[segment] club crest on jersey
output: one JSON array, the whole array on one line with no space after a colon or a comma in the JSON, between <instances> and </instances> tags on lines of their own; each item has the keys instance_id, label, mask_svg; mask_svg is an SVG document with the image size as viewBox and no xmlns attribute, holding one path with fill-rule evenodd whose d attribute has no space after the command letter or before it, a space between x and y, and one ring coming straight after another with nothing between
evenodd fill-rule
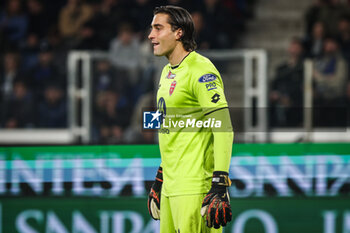
<instances>
[{"instance_id":1,"label":"club crest on jersey","mask_svg":"<svg viewBox=\"0 0 350 233\"><path fill-rule=\"evenodd\" d=\"M167 76L167 79L174 79L176 75L176 74L171 73L171 72L170 70Z\"/></svg>"},{"instance_id":2,"label":"club crest on jersey","mask_svg":"<svg viewBox=\"0 0 350 233\"><path fill-rule=\"evenodd\" d=\"M171 85L169 91L169 95L171 96L174 91L175 87L176 87L176 83L178 82L174 81L171 83Z\"/></svg>"},{"instance_id":3,"label":"club crest on jersey","mask_svg":"<svg viewBox=\"0 0 350 233\"><path fill-rule=\"evenodd\" d=\"M212 81L216 80L217 77L215 75L211 74L206 74L202 76L201 76L198 81L201 83L211 82Z\"/></svg>"}]
</instances>

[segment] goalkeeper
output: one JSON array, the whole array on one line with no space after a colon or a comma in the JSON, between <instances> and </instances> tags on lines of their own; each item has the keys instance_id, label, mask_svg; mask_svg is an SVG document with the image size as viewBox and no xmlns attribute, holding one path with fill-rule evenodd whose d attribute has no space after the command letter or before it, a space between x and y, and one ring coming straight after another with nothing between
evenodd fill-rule
<instances>
[{"instance_id":1,"label":"goalkeeper","mask_svg":"<svg viewBox=\"0 0 350 233\"><path fill-rule=\"evenodd\" d=\"M165 56L170 63L164 67L161 75L157 97L157 107L165 118L181 112L203 120L214 119L221 122L220 130L210 129L206 130L201 127L191 130L183 128L163 128L159 132L159 144L161 155L161 164L158 170L155 181L151 189L148 200L148 208L151 216L156 220L160 219L160 233L191 233L222 232L222 228L231 220L232 214L227 189L231 182L228 175L233 139L233 133L228 108L223 89L223 84L220 74L210 60L194 51L196 47L194 39L194 25L190 14L182 8L173 6L164 6L155 8L149 38L153 46L153 53L157 56Z\"/></svg>"}]
</instances>

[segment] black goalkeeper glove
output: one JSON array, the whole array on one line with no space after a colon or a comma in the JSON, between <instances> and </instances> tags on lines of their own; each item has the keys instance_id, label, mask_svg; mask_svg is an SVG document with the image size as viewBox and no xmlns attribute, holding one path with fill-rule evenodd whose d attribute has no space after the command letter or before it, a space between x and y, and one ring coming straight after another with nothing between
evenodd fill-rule
<instances>
[{"instance_id":1,"label":"black goalkeeper glove","mask_svg":"<svg viewBox=\"0 0 350 233\"><path fill-rule=\"evenodd\" d=\"M148 197L148 209L151 216L154 220L159 220L160 218L160 206L161 190L163 182L163 180L162 167L159 167L158 170L155 181L152 186Z\"/></svg>"},{"instance_id":2,"label":"black goalkeeper glove","mask_svg":"<svg viewBox=\"0 0 350 233\"><path fill-rule=\"evenodd\" d=\"M201 211L201 215L205 217L206 224L209 228L213 227L217 229L221 226L225 226L232 218L232 213L230 205L230 201L229 194L227 188L231 185L231 181L228 176L228 172L216 171L213 173L212 186L210 190L204 199L202 205Z\"/></svg>"}]
</instances>

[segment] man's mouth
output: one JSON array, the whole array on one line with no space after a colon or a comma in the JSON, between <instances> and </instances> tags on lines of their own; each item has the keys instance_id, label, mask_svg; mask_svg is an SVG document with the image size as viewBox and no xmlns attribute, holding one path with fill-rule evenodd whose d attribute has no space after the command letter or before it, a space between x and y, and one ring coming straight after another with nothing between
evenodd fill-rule
<instances>
[{"instance_id":1,"label":"man's mouth","mask_svg":"<svg viewBox=\"0 0 350 233\"><path fill-rule=\"evenodd\" d=\"M152 42L153 48L154 48L158 45L160 44L157 42Z\"/></svg>"}]
</instances>

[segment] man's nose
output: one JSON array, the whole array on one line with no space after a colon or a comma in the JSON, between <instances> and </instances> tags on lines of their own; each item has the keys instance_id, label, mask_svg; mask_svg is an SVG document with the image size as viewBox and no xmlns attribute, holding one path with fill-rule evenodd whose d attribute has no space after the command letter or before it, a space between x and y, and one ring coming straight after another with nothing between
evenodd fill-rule
<instances>
[{"instance_id":1,"label":"man's nose","mask_svg":"<svg viewBox=\"0 0 350 233\"><path fill-rule=\"evenodd\" d=\"M154 38L153 31L154 30L151 30L148 36L148 39L151 40Z\"/></svg>"}]
</instances>

